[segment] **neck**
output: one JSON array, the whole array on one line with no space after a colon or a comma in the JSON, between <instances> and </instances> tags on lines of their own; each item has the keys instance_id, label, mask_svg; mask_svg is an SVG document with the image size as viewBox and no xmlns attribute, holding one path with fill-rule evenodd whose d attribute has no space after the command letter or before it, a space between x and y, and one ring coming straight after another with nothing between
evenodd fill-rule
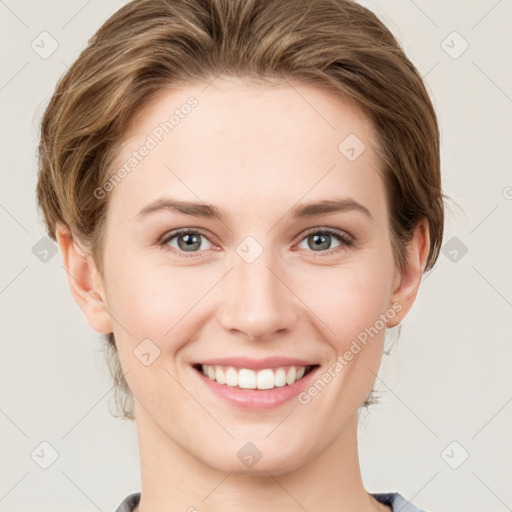
<instances>
[{"instance_id":1,"label":"neck","mask_svg":"<svg viewBox=\"0 0 512 512\"><path fill-rule=\"evenodd\" d=\"M389 507L380 504L366 492L361 478L357 446L357 416L353 417L336 440L327 450L296 469L280 474L269 472L257 476L220 471L205 464L181 448L154 424L141 408L137 415L137 428L141 461L141 498L137 512L166 512L171 510L221 512L233 512L243 510L262 512L270 510L291 511L306 510L310 512L333 510L344 512L356 510L361 512L390 511Z\"/></svg>"}]
</instances>

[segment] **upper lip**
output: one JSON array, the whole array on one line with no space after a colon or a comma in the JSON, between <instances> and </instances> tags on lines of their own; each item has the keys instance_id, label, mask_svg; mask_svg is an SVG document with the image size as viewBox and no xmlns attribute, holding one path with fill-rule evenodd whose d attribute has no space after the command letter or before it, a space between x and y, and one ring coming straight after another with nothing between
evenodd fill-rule
<instances>
[{"instance_id":1,"label":"upper lip","mask_svg":"<svg viewBox=\"0 0 512 512\"><path fill-rule=\"evenodd\" d=\"M264 369L277 368L287 366L314 366L318 364L314 362L296 358L282 357L275 356L258 359L246 357L215 358L201 361L197 361L192 365L225 366L231 366L237 368L244 368L256 370Z\"/></svg>"}]
</instances>

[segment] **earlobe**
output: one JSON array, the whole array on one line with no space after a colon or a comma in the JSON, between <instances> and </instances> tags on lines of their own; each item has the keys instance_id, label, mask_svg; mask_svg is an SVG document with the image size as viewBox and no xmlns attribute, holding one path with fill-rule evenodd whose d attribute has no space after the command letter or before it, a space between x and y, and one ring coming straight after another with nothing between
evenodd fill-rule
<instances>
[{"instance_id":1,"label":"earlobe","mask_svg":"<svg viewBox=\"0 0 512 512\"><path fill-rule=\"evenodd\" d=\"M101 280L91 255L87 254L77 241L73 237L68 227L60 223L56 226L56 236L61 252L71 294L85 316L91 328L101 333L113 332L111 318L108 312L106 297Z\"/></svg>"},{"instance_id":2,"label":"earlobe","mask_svg":"<svg viewBox=\"0 0 512 512\"><path fill-rule=\"evenodd\" d=\"M399 275L399 283L391 297L391 304L400 305L400 310L398 315L388 322L387 328L395 327L402 321L413 305L417 295L425 267L430 247L430 241L428 225L426 220L422 220L416 228L413 236L407 247L406 261Z\"/></svg>"}]
</instances>

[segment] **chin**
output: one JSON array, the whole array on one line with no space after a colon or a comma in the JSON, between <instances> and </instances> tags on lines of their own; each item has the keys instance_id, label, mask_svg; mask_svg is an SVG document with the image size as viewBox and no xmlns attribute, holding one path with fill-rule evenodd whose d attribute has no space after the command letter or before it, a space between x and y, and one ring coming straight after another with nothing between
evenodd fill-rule
<instances>
[{"instance_id":1,"label":"chin","mask_svg":"<svg viewBox=\"0 0 512 512\"><path fill-rule=\"evenodd\" d=\"M277 477L291 472L297 468L291 467L287 467L285 468L281 466L277 468L271 465L268 469L258 469L254 468L245 470L233 470L232 473L238 476L255 477L267 478L270 476Z\"/></svg>"},{"instance_id":2,"label":"chin","mask_svg":"<svg viewBox=\"0 0 512 512\"><path fill-rule=\"evenodd\" d=\"M260 477L277 476L289 473L299 468L305 463L303 446L290 452L288 447L288 451L279 454L276 449L272 450L267 448L269 455L265 457L265 451L255 463L247 462L247 467L244 466L243 456L240 459L236 452L234 456L214 456L212 460L203 460L203 463L218 471L229 472L241 476ZM300 453L300 459L296 458Z\"/></svg>"}]
</instances>

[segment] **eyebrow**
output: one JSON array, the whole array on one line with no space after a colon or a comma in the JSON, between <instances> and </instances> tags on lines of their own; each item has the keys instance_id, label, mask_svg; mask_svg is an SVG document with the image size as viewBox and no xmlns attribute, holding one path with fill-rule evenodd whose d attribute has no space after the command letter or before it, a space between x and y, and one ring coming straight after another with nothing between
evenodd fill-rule
<instances>
[{"instance_id":1,"label":"eyebrow","mask_svg":"<svg viewBox=\"0 0 512 512\"><path fill-rule=\"evenodd\" d=\"M223 220L225 217L224 213L216 206L197 202L181 201L169 198L161 198L145 206L140 212L135 215L136 220L140 220L145 217L155 212L162 211L172 211L191 216ZM294 219L306 218L310 218L321 215L335 212L358 211L362 213L371 220L373 220L371 213L365 206L350 198L324 200L317 202L313 202L300 205L293 207L290 211Z\"/></svg>"}]
</instances>

